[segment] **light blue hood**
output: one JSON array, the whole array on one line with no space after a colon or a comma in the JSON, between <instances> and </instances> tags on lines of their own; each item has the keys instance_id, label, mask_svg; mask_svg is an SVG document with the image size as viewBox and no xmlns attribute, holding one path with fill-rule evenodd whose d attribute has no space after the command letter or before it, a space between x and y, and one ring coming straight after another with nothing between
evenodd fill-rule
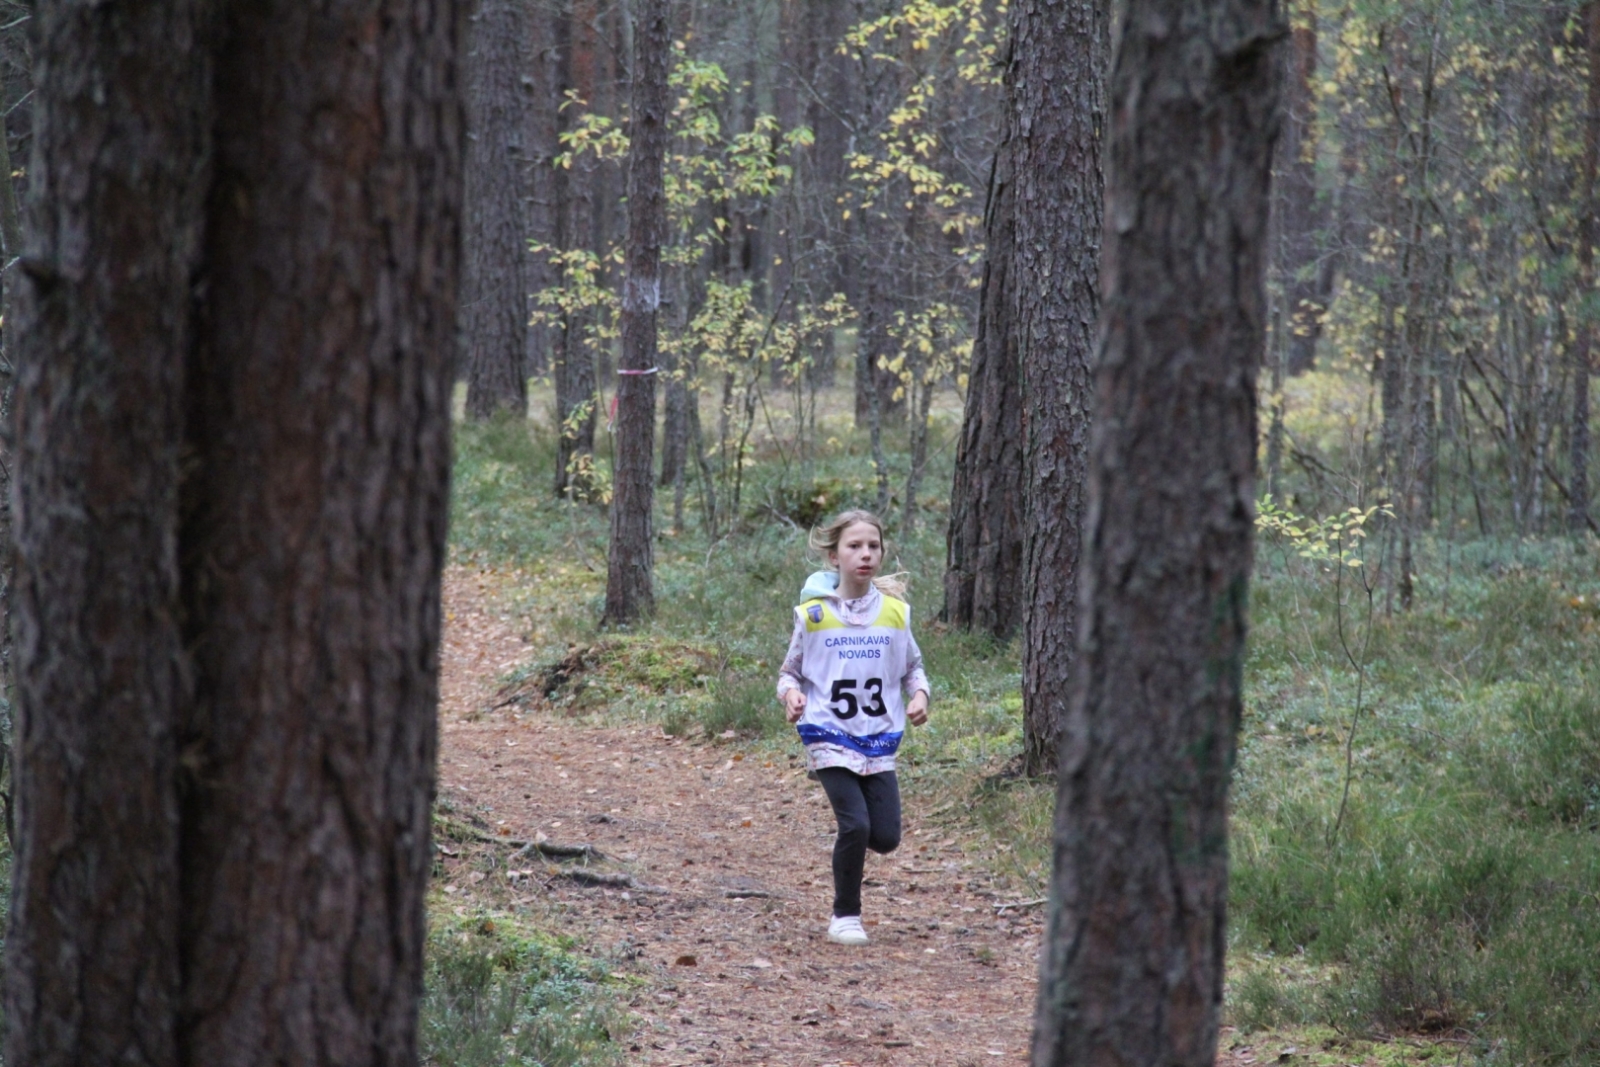
<instances>
[{"instance_id":1,"label":"light blue hood","mask_svg":"<svg viewBox=\"0 0 1600 1067\"><path fill-rule=\"evenodd\" d=\"M801 602L820 597L836 596L839 579L837 572L827 571L818 571L812 573L806 580L801 591L800 598Z\"/></svg>"}]
</instances>

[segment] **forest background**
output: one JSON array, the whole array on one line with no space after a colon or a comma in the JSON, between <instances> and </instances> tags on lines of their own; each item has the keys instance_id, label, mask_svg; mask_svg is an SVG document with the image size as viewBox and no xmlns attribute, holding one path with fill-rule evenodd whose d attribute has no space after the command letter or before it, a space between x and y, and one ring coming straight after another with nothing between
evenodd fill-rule
<instances>
[{"instance_id":1,"label":"forest background","mask_svg":"<svg viewBox=\"0 0 1600 1067\"><path fill-rule=\"evenodd\" d=\"M1590 1064L1600 1057L1600 846L1599 579L1589 489L1600 4L1355 1L1290 5L1285 121L1275 173L1270 341L1263 355L1262 495L1245 726L1233 805L1230 1012L1235 1025L1323 1027L1343 1034L1436 1038L1484 1062ZM940 718L907 752L919 798L965 796L1022 891L1047 881L1050 786L1024 774L1017 615L934 623L945 601L952 486L979 324L985 213L998 138L1004 8L981 0L724 0L675 5L660 352L661 414L655 617L599 635L611 459L607 413L616 389L632 24L620 3L480 0L469 63L468 243L453 541L456 559L520 571L538 625L536 670L582 642L600 651L567 701L581 713L657 718L669 729L781 744L770 679L788 619L776 611L806 571L799 531L833 509L864 504L889 517L897 566L910 572ZM6 151L26 160L30 135L26 7L4 4ZM0 159L14 178L0 193L5 249L21 247L15 208L27 171ZM579 999L606 994L577 969L556 984ZM438 966L472 970L444 930Z\"/></svg>"}]
</instances>

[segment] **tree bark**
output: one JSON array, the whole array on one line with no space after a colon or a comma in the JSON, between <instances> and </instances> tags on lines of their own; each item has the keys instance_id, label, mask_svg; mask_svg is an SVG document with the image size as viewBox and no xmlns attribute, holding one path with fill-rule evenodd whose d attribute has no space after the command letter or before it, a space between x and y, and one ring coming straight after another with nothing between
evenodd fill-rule
<instances>
[{"instance_id":1,"label":"tree bark","mask_svg":"<svg viewBox=\"0 0 1600 1067\"><path fill-rule=\"evenodd\" d=\"M179 1034L179 707L184 688L176 554L184 361L195 330L187 312L197 267L212 113L203 2L97 6L42 1L35 10L36 118L32 244L18 272L16 344L16 582L15 859L6 951L6 1063L23 1067L177 1063Z\"/></svg>"},{"instance_id":2,"label":"tree bark","mask_svg":"<svg viewBox=\"0 0 1600 1067\"><path fill-rule=\"evenodd\" d=\"M558 437L554 489L557 496L571 495L586 499L591 487L586 478L573 476L576 468L593 454L598 401L595 355L587 335L593 313L581 310L564 316L553 366L558 420ZM560 201L560 243L563 250L595 250L593 191L597 169L592 156L585 153L558 174ZM574 0L570 16L563 21L566 35L564 83L584 101L592 101L596 90L596 48L594 0ZM563 124L574 123L581 109L574 105L562 111Z\"/></svg>"},{"instance_id":3,"label":"tree bark","mask_svg":"<svg viewBox=\"0 0 1600 1067\"><path fill-rule=\"evenodd\" d=\"M1022 459L1021 374L1009 279L1015 229L1011 121L1015 108L1008 108L1008 123L993 160L985 219L985 256L978 323L974 339L963 423L957 451L951 496L942 618L953 625L1007 640L1019 629L1022 615Z\"/></svg>"},{"instance_id":4,"label":"tree bark","mask_svg":"<svg viewBox=\"0 0 1600 1067\"><path fill-rule=\"evenodd\" d=\"M1236 749L1251 555L1256 446L1255 381L1264 335L1263 274L1270 174L1281 66L1275 47L1283 34L1274 0L1129 0L1121 26L1111 92L1104 303L1084 541L1080 650L1060 750L1052 890L1033 1055L1035 1067L1116 1063L1208 1066L1214 1062L1222 993L1227 869L1227 790Z\"/></svg>"},{"instance_id":5,"label":"tree bark","mask_svg":"<svg viewBox=\"0 0 1600 1067\"><path fill-rule=\"evenodd\" d=\"M527 411L525 363L528 343L527 229L525 198L529 190L528 153L532 130L530 94L524 84L531 69L527 0L477 0L464 67L468 141L465 194L466 237L462 294L462 358L467 376L466 413L478 421L505 410L521 418Z\"/></svg>"},{"instance_id":6,"label":"tree bark","mask_svg":"<svg viewBox=\"0 0 1600 1067\"><path fill-rule=\"evenodd\" d=\"M549 250L560 246L560 201L558 171L553 162L561 150L559 142L559 108L563 86L559 13L542 3L527 1L532 53L529 159L527 237ZM526 259L529 314L544 307L536 301L537 295L560 285L560 276L551 263L550 252L529 250ZM558 342L556 327L542 323L529 328L526 370L530 376L542 376L551 370L552 352Z\"/></svg>"},{"instance_id":7,"label":"tree bark","mask_svg":"<svg viewBox=\"0 0 1600 1067\"><path fill-rule=\"evenodd\" d=\"M690 389L694 368L690 353L682 350L658 350L657 358L662 371L660 376L663 380L662 447L658 486L674 488L675 506L674 531L681 534L681 488L689 471L690 406L698 403L698 388ZM680 336L684 335L690 320L690 305L688 268L680 266L663 272L663 304L670 319L670 331Z\"/></svg>"},{"instance_id":8,"label":"tree bark","mask_svg":"<svg viewBox=\"0 0 1600 1067\"><path fill-rule=\"evenodd\" d=\"M401 1065L415 1063L435 741L440 574L445 547L451 375L460 238L461 125L455 64L460 28L455 5L436 0L350 0L314 7L282 0L212 11L196 3L91 5L40 3L36 240L28 259L18 403L19 807L15 894L7 945L8 1064Z\"/></svg>"},{"instance_id":9,"label":"tree bark","mask_svg":"<svg viewBox=\"0 0 1600 1067\"><path fill-rule=\"evenodd\" d=\"M1286 305L1288 372L1297 375L1312 369L1334 278L1333 271L1324 269L1329 212L1318 196L1315 154L1317 141L1314 84L1317 67L1317 14L1314 2L1301 0L1305 10L1298 12L1288 46L1283 53L1287 61L1285 85L1285 119L1280 137L1276 195L1279 224L1278 267Z\"/></svg>"},{"instance_id":10,"label":"tree bark","mask_svg":"<svg viewBox=\"0 0 1600 1067\"><path fill-rule=\"evenodd\" d=\"M1053 773L1076 645L1076 604L1091 407L1104 186L1100 144L1104 124L1109 12L1104 0L1031 0L1012 7L1012 54L1007 76L1012 102L1015 231L1009 300L1022 383L1023 479L1024 771L1032 776Z\"/></svg>"},{"instance_id":11,"label":"tree bark","mask_svg":"<svg viewBox=\"0 0 1600 1067\"><path fill-rule=\"evenodd\" d=\"M857 97L862 94L858 66L837 48L849 26L855 5L831 0L798 0L807 8L801 17L811 31L803 58L807 108L807 124L814 134L814 144L798 173L809 208L802 217L800 242L813 301L821 302L840 292L858 307L860 293L858 261L850 239L851 224L844 220L837 200L848 188L848 155L852 132L845 118L858 111ZM836 382L838 357L833 333L824 336L811 377L816 386L831 386Z\"/></svg>"},{"instance_id":12,"label":"tree bark","mask_svg":"<svg viewBox=\"0 0 1600 1067\"><path fill-rule=\"evenodd\" d=\"M667 0L643 0L633 35L635 46L630 112L627 273L621 303L621 358L618 381L614 471L604 622L627 624L653 613L653 502L652 461L655 426L657 321L661 292L661 249L666 227L663 174L669 102L668 81L671 35Z\"/></svg>"},{"instance_id":13,"label":"tree bark","mask_svg":"<svg viewBox=\"0 0 1600 1067\"><path fill-rule=\"evenodd\" d=\"M13 824L13 780L10 773L14 707L13 632L10 621L14 570L12 497L13 443L10 432L0 432L0 822L9 842ZM4 116L0 114L0 427L11 428L14 392L15 330L14 295L22 273L18 267L23 248L21 220L13 174L8 131Z\"/></svg>"},{"instance_id":14,"label":"tree bark","mask_svg":"<svg viewBox=\"0 0 1600 1067\"><path fill-rule=\"evenodd\" d=\"M435 754L440 595L448 500L451 363L459 264L462 129L454 68L461 18L449 0L347 0L324 9L278 0L234 13L218 61L216 170L228 183L213 192L207 224L206 273L209 288L188 395L189 442L197 460L183 487L184 626L195 681L184 746L194 777L183 794L184 1062L196 1064L412 1064L420 987ZM330 155L306 139L313 129L340 151Z\"/></svg>"},{"instance_id":15,"label":"tree bark","mask_svg":"<svg viewBox=\"0 0 1600 1067\"><path fill-rule=\"evenodd\" d=\"M1600 155L1600 0L1590 0L1583 8L1588 69L1582 171L1582 193L1578 243L1579 281L1584 303L1580 304L1577 336L1573 359L1573 395L1569 441L1570 477L1568 528L1580 537L1589 529L1590 378L1595 327L1593 301L1595 289L1594 248L1600 224L1600 209L1596 203L1596 178Z\"/></svg>"}]
</instances>

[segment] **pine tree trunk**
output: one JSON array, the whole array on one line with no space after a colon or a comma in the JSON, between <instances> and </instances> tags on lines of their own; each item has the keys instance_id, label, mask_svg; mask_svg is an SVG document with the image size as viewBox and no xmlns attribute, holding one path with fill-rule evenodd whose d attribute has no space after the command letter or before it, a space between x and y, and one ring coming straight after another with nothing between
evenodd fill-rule
<instances>
[{"instance_id":1,"label":"pine tree trunk","mask_svg":"<svg viewBox=\"0 0 1600 1067\"><path fill-rule=\"evenodd\" d=\"M808 207L802 222L802 241L813 300L823 301L841 292L854 304L859 304L857 261L837 199L847 189L850 130L844 119L857 108L856 98L861 92L858 66L837 48L850 25L853 5L831 0L798 0L807 6L803 19L810 29L804 74L809 77L807 123L815 138L808 165L800 170ZM814 386L833 386L837 380L838 352L832 332L824 338L811 376Z\"/></svg>"},{"instance_id":2,"label":"pine tree trunk","mask_svg":"<svg viewBox=\"0 0 1600 1067\"><path fill-rule=\"evenodd\" d=\"M455 6L438 0L348 0L318 7L276 0L200 16L200 5L39 4L38 237L29 261L18 399L19 821L7 977L8 1064L404 1065L415 1063L434 766L439 614L449 467L449 406L459 252L462 131L455 64L461 29Z\"/></svg>"},{"instance_id":3,"label":"pine tree trunk","mask_svg":"<svg viewBox=\"0 0 1600 1067\"><path fill-rule=\"evenodd\" d=\"M668 0L642 0L633 36L635 47L630 115L627 272L621 303L621 357L617 395L614 474L604 622L627 624L653 613L653 505L652 458L655 428L657 321L661 292L661 249L666 226L663 174L669 101L667 80L671 45Z\"/></svg>"},{"instance_id":4,"label":"pine tree trunk","mask_svg":"<svg viewBox=\"0 0 1600 1067\"><path fill-rule=\"evenodd\" d=\"M1264 271L1270 170L1281 68L1276 46L1284 34L1273 0L1128 0L1111 82L1105 298L1084 539L1080 656L1073 676L1060 753L1053 880L1033 1055L1034 1067L1119 1063L1198 1067L1215 1062L1223 983L1227 865L1227 790L1236 750L1252 540L1256 448L1255 379L1264 337Z\"/></svg>"},{"instance_id":5,"label":"pine tree trunk","mask_svg":"<svg viewBox=\"0 0 1600 1067\"><path fill-rule=\"evenodd\" d=\"M1017 632L1022 618L1022 457L1021 378L1009 282L1014 238L1011 107L1007 126L993 161L985 220L985 262L963 423L958 445L951 496L942 617L952 625L1007 640Z\"/></svg>"},{"instance_id":6,"label":"pine tree trunk","mask_svg":"<svg viewBox=\"0 0 1600 1067\"><path fill-rule=\"evenodd\" d=\"M183 485L183 610L195 684L184 749L195 779L183 793L184 1058L211 1066L289 1063L401 1065L414 1062L434 781L441 571L444 559L450 448L449 404L460 234L461 117L454 87L460 16L448 0L347 0L328 9L276 0L234 14L217 65L217 173L230 176L207 221L206 271L210 288L188 392L188 435L197 463ZM332 157L304 140L313 128L341 149ZM382 26L376 48L357 44Z\"/></svg>"},{"instance_id":7,"label":"pine tree trunk","mask_svg":"<svg viewBox=\"0 0 1600 1067\"><path fill-rule=\"evenodd\" d=\"M1594 248L1600 225L1600 208L1596 202L1596 178L1600 155L1600 0L1590 0L1583 9L1588 67L1587 105L1582 173L1582 214L1580 218L1578 248L1580 292L1592 296L1595 290ZM1573 359L1573 396L1569 437L1570 479L1568 529L1581 536L1589 527L1590 376L1593 372L1592 356L1595 325L1591 309L1581 308Z\"/></svg>"},{"instance_id":8,"label":"pine tree trunk","mask_svg":"<svg viewBox=\"0 0 1600 1067\"><path fill-rule=\"evenodd\" d=\"M527 405L525 362L528 344L527 227L524 201L528 191L527 157L531 132L531 102L523 82L529 75L530 59L526 0L477 0L464 67L468 139L465 197L466 236L462 297L462 356L467 377L466 415L484 420L501 411L525 416Z\"/></svg>"},{"instance_id":9,"label":"pine tree trunk","mask_svg":"<svg viewBox=\"0 0 1600 1067\"><path fill-rule=\"evenodd\" d=\"M528 250L526 261L526 282L529 296L528 313L550 310L536 300L538 295L560 285L560 275L551 263L549 250L560 246L560 195L558 173L553 161L560 152L558 108L562 98L562 46L558 12L541 3L527 2L532 55L530 99L527 237L547 250ZM549 324L537 324L529 327L526 371L531 377L549 374L558 340L558 328Z\"/></svg>"},{"instance_id":10,"label":"pine tree trunk","mask_svg":"<svg viewBox=\"0 0 1600 1067\"><path fill-rule=\"evenodd\" d=\"M591 486L586 478L573 474L593 453L598 401L595 354L587 335L593 314L579 310L564 317L553 369L559 426L554 489L557 496L571 495L586 500ZM591 155L585 152L559 173L561 247L566 250L595 250L593 190L598 169ZM596 88L596 49L594 0L574 0L572 11L564 21L566 36L564 83L584 101L593 101ZM564 123L575 122L577 107L561 112Z\"/></svg>"},{"instance_id":11,"label":"pine tree trunk","mask_svg":"<svg viewBox=\"0 0 1600 1067\"><path fill-rule=\"evenodd\" d=\"M1076 608L1098 309L1102 200L1101 136L1104 125L1109 13L1105 0L1024 0L1012 7L1012 54L1007 76L1011 97L1015 222L1009 300L1022 383L1023 479L1024 772L1030 775L1052 774L1076 645Z\"/></svg>"},{"instance_id":12,"label":"pine tree trunk","mask_svg":"<svg viewBox=\"0 0 1600 1067\"><path fill-rule=\"evenodd\" d=\"M16 581L15 860L6 950L6 1063L20 1067L177 1064L180 992L179 770L184 641L179 628L177 542L185 360L195 330L187 312L197 271L212 112L201 3L87 6L46 0L37 6L33 243L15 272L17 329L6 323L16 364Z\"/></svg>"},{"instance_id":13,"label":"pine tree trunk","mask_svg":"<svg viewBox=\"0 0 1600 1067\"><path fill-rule=\"evenodd\" d=\"M23 250L22 230L5 118L0 114L0 430L0 473L0 821L0 828L10 840L13 823L14 782L10 773L13 731L14 685L11 613L14 568L14 535L12 503L13 442L11 432L15 377L15 291L22 273L17 265Z\"/></svg>"},{"instance_id":14,"label":"pine tree trunk","mask_svg":"<svg viewBox=\"0 0 1600 1067\"><path fill-rule=\"evenodd\" d=\"M662 487L681 485L687 469L689 442L689 405L695 402L688 383L689 366L684 356L675 351L664 351L657 354L664 381L662 448L658 484ZM684 268L664 272L664 304L672 321L672 328L681 335L687 324L687 297L683 280Z\"/></svg>"},{"instance_id":15,"label":"pine tree trunk","mask_svg":"<svg viewBox=\"0 0 1600 1067\"><path fill-rule=\"evenodd\" d=\"M1317 136L1314 85L1317 66L1317 17L1314 3L1302 0L1305 10L1298 13L1288 47L1282 51L1286 59L1285 119L1279 140L1276 197L1280 230L1278 271L1287 307L1286 324L1289 374L1300 374L1312 369L1331 290L1332 275L1320 269L1329 217L1318 197L1315 153Z\"/></svg>"}]
</instances>

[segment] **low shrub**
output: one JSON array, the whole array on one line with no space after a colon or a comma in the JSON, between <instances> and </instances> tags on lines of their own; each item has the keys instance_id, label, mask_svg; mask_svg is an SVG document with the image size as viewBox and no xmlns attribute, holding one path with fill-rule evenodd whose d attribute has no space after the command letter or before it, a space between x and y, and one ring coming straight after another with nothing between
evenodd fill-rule
<instances>
[{"instance_id":1,"label":"low shrub","mask_svg":"<svg viewBox=\"0 0 1600 1067\"><path fill-rule=\"evenodd\" d=\"M438 1067L600 1067L621 1062L622 1045L615 1032L624 1022L604 984L608 975L602 964L575 954L554 941L516 932L505 919L481 917L465 920L444 919L429 936L419 1035L423 1062Z\"/></svg>"}]
</instances>

